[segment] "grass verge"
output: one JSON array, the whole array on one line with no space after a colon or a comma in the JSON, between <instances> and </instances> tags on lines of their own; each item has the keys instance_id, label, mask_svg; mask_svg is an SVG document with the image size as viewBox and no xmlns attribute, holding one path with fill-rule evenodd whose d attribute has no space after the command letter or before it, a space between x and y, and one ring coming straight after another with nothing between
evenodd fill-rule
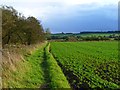
<instances>
[{"instance_id":1,"label":"grass verge","mask_svg":"<svg viewBox=\"0 0 120 90\"><path fill-rule=\"evenodd\" d=\"M42 68L43 68L42 66L43 60L44 50L43 50L46 43L42 44L38 45L40 46L34 47L34 51L33 49L28 49L32 52L27 53L26 48L20 52L22 53L20 54L19 54L15 57L17 53L12 56L16 58L10 58L10 60L8 60L7 56L6 59L4 57L3 70L3 88L38 88L43 84L45 83L44 74L44 72ZM23 58L22 59L24 60L17 60L17 57L18 57L23 54L24 54ZM10 66L8 62L11 60L12 61ZM11 56L13 52L9 55ZM6 61L8 63L5 63L5 59ZM37 50L35 49L38 48ZM14 69L11 68L13 67ZM19 59L21 59L20 57Z\"/></svg>"},{"instance_id":2,"label":"grass verge","mask_svg":"<svg viewBox=\"0 0 120 90\"><path fill-rule=\"evenodd\" d=\"M20 53L25 55L24 56L23 60L15 60L12 58L12 61L11 58L6 62L9 62L9 60L11 65L8 65L9 63L4 63L5 67L3 67L3 88L38 88L42 89L43 88L47 88L52 90L57 89L69 88L70 90L70 86L68 82L61 69L52 55L49 51L50 44L48 43L49 44L44 43L43 45L38 48L37 46L37 51L35 48L31 53L27 53L26 50L22 50L25 51ZM17 56L15 55L13 55L13 57L15 56L17 57L15 59L20 55L18 54ZM11 56L12 54L12 53L10 54ZM8 67L9 66L11 67Z\"/></svg>"},{"instance_id":3,"label":"grass verge","mask_svg":"<svg viewBox=\"0 0 120 90\"><path fill-rule=\"evenodd\" d=\"M45 54L47 66L46 66L48 69L49 79L50 77L49 82L50 80L49 85L49 86L52 90L58 88L70 88L70 86L68 82L61 69L52 55L49 51L50 44L48 42L48 44L45 49Z\"/></svg>"}]
</instances>

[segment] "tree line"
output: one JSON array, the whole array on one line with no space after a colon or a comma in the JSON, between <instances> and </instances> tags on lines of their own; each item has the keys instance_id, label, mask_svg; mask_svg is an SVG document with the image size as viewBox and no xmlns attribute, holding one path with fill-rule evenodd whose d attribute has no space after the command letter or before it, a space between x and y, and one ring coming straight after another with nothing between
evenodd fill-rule
<instances>
[{"instance_id":1,"label":"tree line","mask_svg":"<svg viewBox=\"0 0 120 90\"><path fill-rule=\"evenodd\" d=\"M0 9L2 9L2 44L4 48L4 45L9 44L24 44L28 45L44 41L45 39L45 35L43 27L39 20L38 20L34 17L33 16L27 17L27 18L12 7L10 6L2 6Z\"/></svg>"},{"instance_id":2,"label":"tree line","mask_svg":"<svg viewBox=\"0 0 120 90\"><path fill-rule=\"evenodd\" d=\"M120 36L119 33L113 33L109 35L106 34L107 35L96 35L98 34L92 35L88 35L88 36L85 34L53 34L50 36L48 36L50 37L46 39L50 40L59 41L96 41L109 40L120 40ZM106 33L102 33L104 34ZM83 36L82 37L82 35L83 35Z\"/></svg>"}]
</instances>

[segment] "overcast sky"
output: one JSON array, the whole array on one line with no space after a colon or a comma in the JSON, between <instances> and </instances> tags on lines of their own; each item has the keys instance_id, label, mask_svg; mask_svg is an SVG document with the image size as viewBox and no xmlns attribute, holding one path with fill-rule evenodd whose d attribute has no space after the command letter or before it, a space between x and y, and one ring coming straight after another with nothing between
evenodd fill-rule
<instances>
[{"instance_id":1,"label":"overcast sky","mask_svg":"<svg viewBox=\"0 0 120 90\"><path fill-rule=\"evenodd\" d=\"M34 16L41 21L45 29L46 27L50 28L52 33L53 32L55 33L58 32L72 32L91 31L100 31L113 30L117 30L118 24L117 26L118 20L118 1L120 0L0 0L0 5L5 5L12 6L18 11L25 15L26 17L30 16Z\"/></svg>"}]
</instances>

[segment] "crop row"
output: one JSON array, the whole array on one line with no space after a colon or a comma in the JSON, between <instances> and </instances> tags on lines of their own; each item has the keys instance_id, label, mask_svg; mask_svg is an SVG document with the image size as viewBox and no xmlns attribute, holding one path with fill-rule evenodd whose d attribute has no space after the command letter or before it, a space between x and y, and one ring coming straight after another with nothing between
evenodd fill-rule
<instances>
[{"instance_id":1,"label":"crop row","mask_svg":"<svg viewBox=\"0 0 120 90\"><path fill-rule=\"evenodd\" d=\"M87 88L119 88L120 86L120 79L119 81L120 76L119 75L120 71L118 70L120 64L118 60L118 42L52 42L51 45L51 52L55 58L61 66L69 81L73 87L74 88L82 88L80 87ZM71 75L73 76L69 76L69 74Z\"/></svg>"}]
</instances>

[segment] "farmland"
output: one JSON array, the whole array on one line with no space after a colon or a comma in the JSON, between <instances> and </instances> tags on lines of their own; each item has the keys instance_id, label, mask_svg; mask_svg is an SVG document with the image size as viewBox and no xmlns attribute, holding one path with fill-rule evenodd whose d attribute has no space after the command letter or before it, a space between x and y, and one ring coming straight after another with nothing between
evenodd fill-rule
<instances>
[{"instance_id":1,"label":"farmland","mask_svg":"<svg viewBox=\"0 0 120 90\"><path fill-rule=\"evenodd\" d=\"M107 90L116 89L120 89L120 69L119 71L120 61L119 63L120 48L118 48L118 42L120 39L120 34L119 36L120 31L108 31L104 31L104 27L98 29L102 29L97 31L96 31L94 27L93 31L86 31L84 27L83 30L76 26L77 24L73 22L63 26L67 29L61 29L60 33L52 34L50 29L43 27L40 19L35 17L31 15L27 17L24 16L24 14L20 13L11 6L2 6L0 8L2 11L2 16L0 21L2 21L0 26L2 26L2 33L0 32L2 48L1 47L0 52L2 57L1 68L0 86L3 90L6 89L28 88L35 89L44 89L53 90L66 88L71 90L82 89L87 88L87 90L92 89L109 89ZM54 22L54 17L51 19L54 23L58 26L62 24ZM91 25L87 25L88 23L84 26L91 29ZM79 30L78 33L74 33L74 30ZM73 28L71 24L76 24ZM50 16L51 17L54 13L53 11ZM35 12L32 9L31 12ZM67 31L69 33L63 33ZM70 6L66 3L65 5ZM56 2L52 4L57 4ZM63 19L60 17L61 21ZM63 23L67 23L67 22L61 22ZM28 5L23 5L26 6ZM75 20L77 19L72 19ZM95 23L90 23L93 24ZM57 33L57 28L56 31Z\"/></svg>"},{"instance_id":2,"label":"farmland","mask_svg":"<svg viewBox=\"0 0 120 90\"><path fill-rule=\"evenodd\" d=\"M12 68L7 69L5 66L7 66L4 62L3 65L4 63L3 78L3 88L50 88L48 89L53 90L56 88L71 88L75 89L82 88L120 88L120 75L119 77L120 71L117 69L119 69L120 63L118 60L118 42L116 41L93 41L89 42L83 41L85 42L47 42L43 44L38 47L31 53L25 53L25 49L24 52L24 60L15 63L15 67L13 68L16 70L12 70ZM11 58L13 61L15 60ZM13 67L14 63L12 63Z\"/></svg>"},{"instance_id":3,"label":"farmland","mask_svg":"<svg viewBox=\"0 0 120 90\"><path fill-rule=\"evenodd\" d=\"M88 32L74 33L62 33L52 34L47 38L48 40L59 41L69 41L67 42L72 41L79 41L77 42L82 41L104 41L115 40L119 40L120 38L119 32L115 31L117 32L111 32L113 33L107 32Z\"/></svg>"},{"instance_id":4,"label":"farmland","mask_svg":"<svg viewBox=\"0 0 120 90\"><path fill-rule=\"evenodd\" d=\"M63 71L70 83L73 88L82 88L80 87L87 88L116 88L120 87L120 75L119 77L120 71L118 71L120 64L118 61L118 42L114 41L104 42L104 41L102 42L53 42L52 41L50 50L56 60L63 70Z\"/></svg>"}]
</instances>

